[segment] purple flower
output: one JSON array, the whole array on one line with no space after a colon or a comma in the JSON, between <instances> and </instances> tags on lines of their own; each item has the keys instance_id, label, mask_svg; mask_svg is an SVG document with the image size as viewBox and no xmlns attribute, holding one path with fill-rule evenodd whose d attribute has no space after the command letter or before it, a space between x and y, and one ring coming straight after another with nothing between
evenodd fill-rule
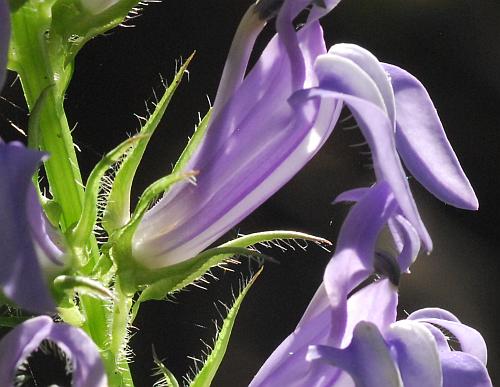
<instances>
[{"instance_id":1,"label":"purple flower","mask_svg":"<svg viewBox=\"0 0 500 387\"><path fill-rule=\"evenodd\" d=\"M71 361L72 383L75 387L107 387L107 380L97 347L93 342L82 330L63 323L56 324L48 316L41 316L29 320L19 325L7 334L0 342L0 385L8 387L13 386L16 371L39 346L45 340L55 343Z\"/></svg>"},{"instance_id":2,"label":"purple flower","mask_svg":"<svg viewBox=\"0 0 500 387\"><path fill-rule=\"evenodd\" d=\"M6 296L20 307L35 313L46 313L55 311L55 305L46 283L46 276L63 269L63 254L62 247L55 232L45 218L34 187L32 183L32 177L40 162L46 157L44 153L25 148L21 143L13 142L8 144L0 142L0 200L0 288Z\"/></svg>"},{"instance_id":3,"label":"purple flower","mask_svg":"<svg viewBox=\"0 0 500 387\"><path fill-rule=\"evenodd\" d=\"M369 387L384 386L491 386L486 369L486 345L478 332L462 323L450 313L439 309L426 309L416 312L403 321L396 322L397 288L400 273L406 270L417 254L420 244L415 230L398 212L397 201L388 183L380 182L368 190L349 191L338 199L359 200L350 212L340 232L336 251L325 271L324 280L294 332L276 349L252 381L251 386L349 386L353 385ZM402 235L400 253L396 259L375 252L377 236L390 219L398 223ZM459 341L462 350L451 352L445 336L436 326L446 329ZM379 275L378 281L365 283L375 271Z\"/></svg>"},{"instance_id":4,"label":"purple flower","mask_svg":"<svg viewBox=\"0 0 500 387\"><path fill-rule=\"evenodd\" d=\"M478 209L477 199L447 139L437 113L427 92L420 82L410 74L395 66L382 64L368 51L358 46L350 44L339 44L332 47L327 54L319 56L315 63L315 70L319 80L319 87L298 94L293 98L299 101L304 93L310 97L321 97L322 101L336 104L340 100L350 109L371 149L377 179L387 181L395 195L402 214L410 221L417 231L428 251L432 250L432 242L416 208L399 156L400 155L409 171L432 193L441 200L457 207L468 209Z\"/></svg>"},{"instance_id":5,"label":"purple flower","mask_svg":"<svg viewBox=\"0 0 500 387\"><path fill-rule=\"evenodd\" d=\"M0 0L0 92L3 86L5 78L5 72L7 64L8 54L8 49L10 37L10 15L8 2L5 0Z\"/></svg>"},{"instance_id":6,"label":"purple flower","mask_svg":"<svg viewBox=\"0 0 500 387\"><path fill-rule=\"evenodd\" d=\"M198 170L196 185L189 182L180 183L168 192L144 217L133 238L132 254L136 260L151 268L162 267L181 262L196 255L245 217L281 187L308 162L328 137L340 112L340 104L323 107L316 101L307 101L295 110L288 102L289 97L298 90L317 85L312 66L317 56L326 52L321 28L315 19L330 8L321 8L318 15L296 32L292 23L294 16L312 1L286 1L281 9L281 1L261 1L249 8L238 29L228 57L205 138L191 158L184 171ZM278 10L277 23L278 34L273 38L252 70L245 76L249 56L256 38L268 18ZM328 6L333 7L337 1Z\"/></svg>"}]
</instances>

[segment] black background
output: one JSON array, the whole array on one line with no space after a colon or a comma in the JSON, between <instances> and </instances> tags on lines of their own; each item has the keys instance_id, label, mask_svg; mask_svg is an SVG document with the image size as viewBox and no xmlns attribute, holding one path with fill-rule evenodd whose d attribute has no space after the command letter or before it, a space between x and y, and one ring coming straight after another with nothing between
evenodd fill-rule
<instances>
[{"instance_id":1,"label":"black background","mask_svg":"<svg viewBox=\"0 0 500 387\"><path fill-rule=\"evenodd\" d=\"M477 213L458 210L440 203L412 181L412 186L423 218L434 240L435 248L431 256L420 256L410 276L404 276L400 290L400 315L428 306L444 307L483 334L489 346L489 370L494 381L500 377L500 334L497 323L500 228L498 224L499 165L500 39L500 4L495 0L345 0L323 20L327 46L341 42L356 43L369 49L382 61L396 64L410 71L424 83L433 99L452 144L479 197L480 209ZM100 156L137 129L139 124L132 113L145 114L144 100L152 100L152 89L161 92L160 74L171 81L177 60L197 50L195 59L190 68L190 79L179 88L144 159L134 189L135 197L151 182L169 172L198 119L198 112L206 113L208 96L213 99L229 45L240 18L250 1L212 0L170 0L147 6L140 17L128 23L136 28L119 28L90 42L79 55L66 103L70 124L79 123L73 135L82 151L79 155L85 176ZM280 265L268 264L244 302L239 314L225 360L215 381L216 386L245 386L277 345L292 331L321 280L323 270L332 254L310 245L306 253L290 250L283 254L276 249L266 252L279 259ZM327 144L301 173L228 235L274 229L294 229L319 235L334 241L348 208L329 204L342 190L372 183L372 172L366 166L370 160L347 146L359 141L360 134L337 129ZM151 345L180 380L193 362L187 356L200 357L203 346L199 338L209 342L215 332L212 321L218 317L214 303L218 300L231 301L230 288L236 286L241 274L217 271L218 281L212 281L207 291L194 287L178 294L172 302L151 302L144 305L136 321L132 346L137 356L132 366L137 386L152 386ZM0 121L3 138L16 136L5 119L22 124L26 114L2 101ZM18 101L19 84L3 91L11 100ZM270 26L257 45L261 50L272 31ZM243 264L235 270L248 276L247 265Z\"/></svg>"}]
</instances>

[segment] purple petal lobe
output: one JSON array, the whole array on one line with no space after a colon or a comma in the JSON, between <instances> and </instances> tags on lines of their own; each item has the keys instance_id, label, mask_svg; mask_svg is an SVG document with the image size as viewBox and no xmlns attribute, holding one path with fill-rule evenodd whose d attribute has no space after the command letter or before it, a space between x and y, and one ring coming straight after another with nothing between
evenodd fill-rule
<instances>
[{"instance_id":1,"label":"purple petal lobe","mask_svg":"<svg viewBox=\"0 0 500 387\"><path fill-rule=\"evenodd\" d=\"M37 208L37 203L31 203L37 200L31 180L33 174L37 168L40 161L45 157L43 153L25 148L22 144L18 143L0 144L0 192L0 285L5 295L21 307L32 312L39 313L55 312L55 306L45 282L35 249L30 222L30 217L38 214L29 214L27 210Z\"/></svg>"},{"instance_id":2,"label":"purple petal lobe","mask_svg":"<svg viewBox=\"0 0 500 387\"><path fill-rule=\"evenodd\" d=\"M400 215L396 215L392 220L392 225L398 230L398 234L401 238L402 248L398 257L398 261L400 266L401 272L407 272L412 263L416 260L420 247L420 240L414 228L404 217Z\"/></svg>"},{"instance_id":3,"label":"purple petal lobe","mask_svg":"<svg viewBox=\"0 0 500 387\"><path fill-rule=\"evenodd\" d=\"M221 78L212 110L212 117L215 117L230 97L237 89L243 80L251 53L256 39L266 24L264 20L261 20L255 11L256 5L252 5L247 11L243 17L234 36Z\"/></svg>"},{"instance_id":4,"label":"purple petal lobe","mask_svg":"<svg viewBox=\"0 0 500 387\"><path fill-rule=\"evenodd\" d=\"M382 336L375 325L368 322L360 322L354 330L353 338L351 343L346 349L340 349L324 346L311 346L307 355L307 360L311 361L320 360L327 362L336 367L339 367L348 372L355 382L357 387L402 387L403 385L397 367L392 359Z\"/></svg>"},{"instance_id":5,"label":"purple petal lobe","mask_svg":"<svg viewBox=\"0 0 500 387\"><path fill-rule=\"evenodd\" d=\"M446 310L439 308L425 308L416 311L410 314L406 319L412 320L427 319L432 318L451 321L460 322L458 318L450 312Z\"/></svg>"},{"instance_id":6,"label":"purple petal lobe","mask_svg":"<svg viewBox=\"0 0 500 387\"><path fill-rule=\"evenodd\" d=\"M321 283L315 294L310 302L299 323L298 326L299 327L308 321L312 320L319 315L328 309L330 305L328 297L325 288L324 283Z\"/></svg>"},{"instance_id":7,"label":"purple petal lobe","mask_svg":"<svg viewBox=\"0 0 500 387\"><path fill-rule=\"evenodd\" d=\"M332 46L329 51L329 54L339 56L350 60L356 64L361 69L372 79L382 96L385 109L394 128L396 120L395 111L395 99L393 90L389 79L382 65L372 53L362 47L352 44L347 44L343 43Z\"/></svg>"},{"instance_id":8,"label":"purple petal lobe","mask_svg":"<svg viewBox=\"0 0 500 387\"><path fill-rule=\"evenodd\" d=\"M342 193L338 195L332 203L332 204L336 204L342 202L356 202L358 201L368 192L369 188L363 187L362 188L358 188L349 190Z\"/></svg>"},{"instance_id":9,"label":"purple petal lobe","mask_svg":"<svg viewBox=\"0 0 500 387\"><path fill-rule=\"evenodd\" d=\"M436 343L437 348L440 355L441 357L441 353L446 352L450 352L451 350L448 343L448 339L440 329L431 324L423 322L422 325L426 327L430 332L433 336Z\"/></svg>"},{"instance_id":10,"label":"purple petal lobe","mask_svg":"<svg viewBox=\"0 0 500 387\"><path fill-rule=\"evenodd\" d=\"M473 356L469 354L456 351L441 354L441 358L443 378L443 387L491 387L492 383L487 371L483 363Z\"/></svg>"},{"instance_id":11,"label":"purple petal lobe","mask_svg":"<svg viewBox=\"0 0 500 387\"><path fill-rule=\"evenodd\" d=\"M347 320L347 296L360 282L373 272L373 259L375 244L379 233L396 206L390 187L383 181L377 184L352 208L341 229L335 254L330 261L325 271L324 278L325 288L330 301L334 324L332 334L335 346L338 346L344 334Z\"/></svg>"},{"instance_id":12,"label":"purple petal lobe","mask_svg":"<svg viewBox=\"0 0 500 387\"><path fill-rule=\"evenodd\" d=\"M430 318L432 319L424 319L420 320L445 328L454 335L459 342L461 347L461 350L474 356L486 366L487 360L487 348L484 340L481 334L476 330L464 324L445 320Z\"/></svg>"},{"instance_id":13,"label":"purple petal lobe","mask_svg":"<svg viewBox=\"0 0 500 387\"><path fill-rule=\"evenodd\" d=\"M375 82L367 72L356 63L350 59L328 53L329 54L319 56L315 63L315 69L320 83L320 87L330 90L352 95L364 100L368 101L380 108L384 113L388 113L382 93Z\"/></svg>"},{"instance_id":14,"label":"purple petal lobe","mask_svg":"<svg viewBox=\"0 0 500 387\"><path fill-rule=\"evenodd\" d=\"M40 263L45 273L60 271L64 263L64 243L60 234L51 225L44 214L35 189L30 189L28 193L27 207L28 217L32 236Z\"/></svg>"},{"instance_id":15,"label":"purple petal lobe","mask_svg":"<svg viewBox=\"0 0 500 387\"><path fill-rule=\"evenodd\" d=\"M398 300L397 290L388 279L383 279L369 285L352 295L347 302L347 322L345 332L340 347L344 347L348 345L351 340L354 327L361 321L369 321L375 325L381 331L383 331L396 320L396 311ZM336 320L331 322L336 325Z\"/></svg>"},{"instance_id":16,"label":"purple petal lobe","mask_svg":"<svg viewBox=\"0 0 500 387\"><path fill-rule=\"evenodd\" d=\"M396 137L397 147L405 164L412 174L432 193L439 199L456 207L467 209L478 209L478 202L474 192L458 161L457 157L449 143L435 108L424 86L414 77L404 70L392 65L384 64L384 67L390 75L396 99L396 106L397 124Z\"/></svg>"},{"instance_id":17,"label":"purple petal lobe","mask_svg":"<svg viewBox=\"0 0 500 387\"><path fill-rule=\"evenodd\" d=\"M416 322L408 320L404 320L391 325L385 335L385 338L390 346L392 346L395 352L395 356L402 378L405 387L441 387L442 381L441 367L437 347L432 334L426 327Z\"/></svg>"},{"instance_id":18,"label":"purple petal lobe","mask_svg":"<svg viewBox=\"0 0 500 387\"><path fill-rule=\"evenodd\" d=\"M386 113L373 103L345 93L350 92L348 88L342 91L343 84L320 84L320 88L308 90L304 93L295 94L295 99L320 97L325 98L332 98L336 100L342 100L346 103L356 119L371 149L376 175L379 180L384 180L389 183L403 213L417 231L428 251L432 251L432 241L421 219L411 192L402 166L397 153L392 128Z\"/></svg>"},{"instance_id":19,"label":"purple petal lobe","mask_svg":"<svg viewBox=\"0 0 500 387\"><path fill-rule=\"evenodd\" d=\"M267 360L251 382L250 387L277 386L322 386L327 387L333 384L329 382L335 379L339 372L326 364L311 364L305 360L308 346L312 343L327 345L331 344L329 337L331 322L331 315L327 296L323 286L320 286L303 317L294 332L286 338Z\"/></svg>"},{"instance_id":20,"label":"purple petal lobe","mask_svg":"<svg viewBox=\"0 0 500 387\"><path fill-rule=\"evenodd\" d=\"M3 86L5 78L5 72L7 64L8 55L8 51L10 36L10 15L8 3L6 0L0 0L0 92Z\"/></svg>"},{"instance_id":21,"label":"purple petal lobe","mask_svg":"<svg viewBox=\"0 0 500 387\"><path fill-rule=\"evenodd\" d=\"M487 361L487 349L486 344L481 334L476 330L462 323L451 313L438 308L428 308L413 313L407 318L409 319L433 324L444 328L450 332L459 341L462 351L470 354L474 356L486 365Z\"/></svg>"},{"instance_id":22,"label":"purple petal lobe","mask_svg":"<svg viewBox=\"0 0 500 387\"><path fill-rule=\"evenodd\" d=\"M72 385L76 387L107 387L107 380L97 347L85 334L82 330L65 324L55 324L49 317L41 316L29 320L19 325L7 334L0 342L0 386L12 386L16 370L40 344L44 340L49 340L57 344L66 354L70 358L73 365Z\"/></svg>"}]
</instances>

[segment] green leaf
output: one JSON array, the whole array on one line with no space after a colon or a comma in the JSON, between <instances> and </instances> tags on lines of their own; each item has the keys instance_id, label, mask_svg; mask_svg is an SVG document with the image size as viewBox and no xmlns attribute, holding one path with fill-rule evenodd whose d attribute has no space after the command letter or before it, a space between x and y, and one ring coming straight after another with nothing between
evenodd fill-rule
<instances>
[{"instance_id":1,"label":"green leaf","mask_svg":"<svg viewBox=\"0 0 500 387\"><path fill-rule=\"evenodd\" d=\"M132 322L138 312L141 303L150 300L162 300L169 294L184 288L189 285L197 282L206 273L215 266L223 266L231 258L237 255L247 257L252 257L258 259L263 260L269 257L256 251L241 247L220 247L211 249L205 251L189 261L174 265L166 269L160 269L156 275L159 279L151 285L147 286L133 306L132 313ZM144 276L144 273L137 272L138 275Z\"/></svg>"},{"instance_id":2,"label":"green leaf","mask_svg":"<svg viewBox=\"0 0 500 387\"><path fill-rule=\"evenodd\" d=\"M217 334L215 343L213 349L206 359L202 368L195 377L190 384L190 387L210 387L214 377L221 364L227 349L237 314L243 301L249 290L263 269L262 267L243 288L239 296L235 300L232 307L228 309L228 313L219 332Z\"/></svg>"},{"instance_id":3,"label":"green leaf","mask_svg":"<svg viewBox=\"0 0 500 387\"><path fill-rule=\"evenodd\" d=\"M97 298L104 300L113 300L115 297L113 293L101 283L90 278L81 276L76 276L62 275L54 278L54 287L59 291L76 291L80 293L88 295L92 297Z\"/></svg>"},{"instance_id":4,"label":"green leaf","mask_svg":"<svg viewBox=\"0 0 500 387\"><path fill-rule=\"evenodd\" d=\"M70 239L73 245L77 247L84 247L93 232L94 227L96 223L98 211L98 198L101 185L101 178L105 175L106 171L139 142L144 139L144 135L137 135L126 140L104 156L94 168L88 178L85 191L82 212L79 220L75 227L70 231Z\"/></svg>"},{"instance_id":5,"label":"green leaf","mask_svg":"<svg viewBox=\"0 0 500 387\"><path fill-rule=\"evenodd\" d=\"M41 203L45 213L49 221L52 225L53 227L57 227L59 224L62 215L62 211L61 207L56 201L42 197L41 198Z\"/></svg>"},{"instance_id":6,"label":"green leaf","mask_svg":"<svg viewBox=\"0 0 500 387\"><path fill-rule=\"evenodd\" d=\"M161 379L154 383L153 387L179 387L179 383L173 374L163 363L158 357L153 346L153 358L156 368L157 368L153 376L162 376Z\"/></svg>"},{"instance_id":7,"label":"green leaf","mask_svg":"<svg viewBox=\"0 0 500 387\"><path fill-rule=\"evenodd\" d=\"M160 101L156 104L156 108L141 129L140 134L145 136L123 162L116 174L109 197L107 205L104 212L102 224L104 228L109 234L125 225L130 220L130 196L133 179L151 137L158 126L174 93L179 85L188 66L194 55L194 52L182 66L177 73L173 81L166 90Z\"/></svg>"},{"instance_id":8,"label":"green leaf","mask_svg":"<svg viewBox=\"0 0 500 387\"><path fill-rule=\"evenodd\" d=\"M267 247L273 244L283 249L292 246L289 241L295 241L299 240L308 241L321 245L332 245L328 240L301 232L279 230L256 233L245 235L214 248L205 251L190 260L162 269L152 270L136 269L133 274L138 285L150 283L141 294L133 308L134 317L138 311L141 302L154 299L159 300L164 299L168 294L179 290L195 282L201 278L213 267L222 265L236 255L264 259L269 257L254 250L249 250L248 247L263 244Z\"/></svg>"},{"instance_id":9,"label":"green leaf","mask_svg":"<svg viewBox=\"0 0 500 387\"><path fill-rule=\"evenodd\" d=\"M47 101L50 92L55 85L51 84L44 88L37 99L30 113L28 125L28 147L33 149L40 150L41 146L40 133L41 133L40 122L41 117L42 109Z\"/></svg>"},{"instance_id":10,"label":"green leaf","mask_svg":"<svg viewBox=\"0 0 500 387\"><path fill-rule=\"evenodd\" d=\"M243 235L238 238L221 245L221 247L229 246L238 247L246 247L251 245L262 244L267 247L269 247L268 242L283 249L288 248L286 246L294 248L287 241L296 241L300 240L305 241L309 241L319 245L331 246L333 244L326 239L305 233L285 230L276 230L274 231L269 231L254 233L246 235ZM284 242L285 246L281 245L280 242Z\"/></svg>"},{"instance_id":11,"label":"green leaf","mask_svg":"<svg viewBox=\"0 0 500 387\"><path fill-rule=\"evenodd\" d=\"M200 144L203 139L207 129L211 114L211 109L207 113L197 126L193 135L189 140L188 143L174 167L173 172L181 172L184 168Z\"/></svg>"}]
</instances>

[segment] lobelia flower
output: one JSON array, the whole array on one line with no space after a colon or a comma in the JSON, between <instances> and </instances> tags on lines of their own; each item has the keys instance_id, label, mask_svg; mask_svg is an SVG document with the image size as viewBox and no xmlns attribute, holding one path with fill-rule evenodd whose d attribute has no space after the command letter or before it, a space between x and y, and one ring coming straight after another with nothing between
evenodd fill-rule
<instances>
[{"instance_id":1,"label":"lobelia flower","mask_svg":"<svg viewBox=\"0 0 500 387\"><path fill-rule=\"evenodd\" d=\"M439 309L424 309L411 314L406 320L396 322L397 294L400 273L406 271L419 250L420 242L415 230L401 215L396 215L402 227L403 246L397 259L375 252L377 236L388 221L397 211L398 205L390 186L385 182L379 182L369 190L348 193L338 200L343 200L357 196L359 200L350 212L341 230L336 251L326 269L323 283L319 288L296 329L273 353L252 381L251 386L348 386L367 387L390 386L492 386L486 368L486 345L478 332L462 323L450 313ZM446 329L457 339L461 347L460 351L451 351L446 337L436 326ZM366 283L374 271L378 272L379 280Z\"/></svg>"},{"instance_id":2,"label":"lobelia flower","mask_svg":"<svg viewBox=\"0 0 500 387\"><path fill-rule=\"evenodd\" d=\"M63 265L62 243L55 231L45 218L31 179L39 164L46 157L44 153L25 148L21 143L13 142L6 144L0 139L0 201L0 290L11 300L24 309L36 313L55 312L55 305L45 282L45 275L60 271ZM4 82L10 31L10 16L7 1L0 0L0 90Z\"/></svg>"},{"instance_id":3,"label":"lobelia flower","mask_svg":"<svg viewBox=\"0 0 500 387\"><path fill-rule=\"evenodd\" d=\"M32 177L40 162L46 157L44 153L26 148L21 143L13 142L7 144L0 142L0 200L0 288L6 296L20 307L34 313L44 313L55 312L55 305L46 283L46 277L62 270L64 265L64 254L61 241L44 216L38 197L32 182Z\"/></svg>"},{"instance_id":4,"label":"lobelia flower","mask_svg":"<svg viewBox=\"0 0 500 387\"><path fill-rule=\"evenodd\" d=\"M370 148L373 159L375 173L378 180L384 180L389 183L397 199L401 212L414 226L428 251L432 250L432 241L421 219L410 191L406 176L398 155L400 155L408 169L421 184L438 198L446 203L465 209L478 209L477 198L448 141L434 106L426 90L418 80L406 71L395 66L381 63L369 51L352 44L337 44L332 47L327 54L319 56L315 63L315 69L319 82L319 87L297 93L294 99L301 102L306 94L307 98L320 97L324 103L329 100L335 105L340 100L350 109Z\"/></svg>"},{"instance_id":5,"label":"lobelia flower","mask_svg":"<svg viewBox=\"0 0 500 387\"><path fill-rule=\"evenodd\" d=\"M163 267L181 262L196 255L251 212L295 175L317 151L327 138L340 113L340 104L321 107L318 101L307 101L295 110L287 101L295 91L317 85L312 68L315 57L326 52L321 27L316 19L335 6L338 1L325 3L325 8L313 5L314 12L306 24L296 33L291 20L312 1L269 1L263 0L251 6L244 16L233 41L221 80L206 135L186 166L185 171L198 170L196 185L188 182L177 184L146 214L135 232L132 243L132 255L140 263L150 268ZM272 39L251 71L245 76L249 56L256 38L266 23L277 11L278 34Z\"/></svg>"},{"instance_id":6,"label":"lobelia flower","mask_svg":"<svg viewBox=\"0 0 500 387\"><path fill-rule=\"evenodd\" d=\"M54 323L48 316L40 316L26 321L13 329L0 342L0 385L7 387L14 386L14 382L16 371L39 346L46 340L55 343L71 361L70 370L72 374L72 386L79 387L107 387L107 380L98 349L91 339L81 330L63 323Z\"/></svg>"}]
</instances>

